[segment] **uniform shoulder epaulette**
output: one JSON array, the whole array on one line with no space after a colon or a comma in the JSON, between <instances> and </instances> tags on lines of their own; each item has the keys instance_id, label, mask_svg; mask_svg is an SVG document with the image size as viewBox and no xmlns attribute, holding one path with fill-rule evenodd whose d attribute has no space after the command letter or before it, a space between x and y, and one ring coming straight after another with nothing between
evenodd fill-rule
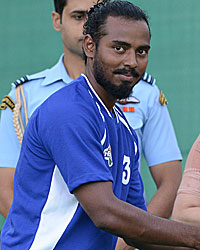
<instances>
[{"instance_id":1,"label":"uniform shoulder epaulette","mask_svg":"<svg viewBox=\"0 0 200 250\"><path fill-rule=\"evenodd\" d=\"M5 96L4 97L0 105L0 110L3 110L7 108L7 107L12 111L13 111L15 107L15 103L11 97L7 95ZM29 81L28 75L27 75L23 77L22 77L14 82L12 84L16 87L20 85L24 84L24 83Z\"/></svg>"},{"instance_id":2,"label":"uniform shoulder epaulette","mask_svg":"<svg viewBox=\"0 0 200 250\"><path fill-rule=\"evenodd\" d=\"M152 85L153 84L156 82L156 79L146 72L145 72L142 78L142 80Z\"/></svg>"},{"instance_id":3,"label":"uniform shoulder epaulette","mask_svg":"<svg viewBox=\"0 0 200 250\"><path fill-rule=\"evenodd\" d=\"M12 111L13 111L15 107L15 103L12 99L12 98L8 96L4 96L4 97L0 106L0 110L3 110L7 108L7 107Z\"/></svg>"},{"instance_id":4,"label":"uniform shoulder epaulette","mask_svg":"<svg viewBox=\"0 0 200 250\"><path fill-rule=\"evenodd\" d=\"M29 81L27 74L26 76L22 77L14 82L13 83L16 87L25 83Z\"/></svg>"},{"instance_id":5,"label":"uniform shoulder epaulette","mask_svg":"<svg viewBox=\"0 0 200 250\"><path fill-rule=\"evenodd\" d=\"M160 96L159 100L161 105L164 106L166 104L168 104L168 102L163 92L161 90L160 92Z\"/></svg>"}]
</instances>

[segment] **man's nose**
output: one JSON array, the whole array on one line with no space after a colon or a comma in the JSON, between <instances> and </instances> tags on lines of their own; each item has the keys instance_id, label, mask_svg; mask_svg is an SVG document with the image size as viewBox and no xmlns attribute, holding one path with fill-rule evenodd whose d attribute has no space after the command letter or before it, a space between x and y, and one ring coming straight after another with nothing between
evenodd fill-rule
<instances>
[{"instance_id":1,"label":"man's nose","mask_svg":"<svg viewBox=\"0 0 200 250\"><path fill-rule=\"evenodd\" d=\"M125 66L129 66L131 68L136 68L138 65L136 53L134 50L129 50L126 56L124 64Z\"/></svg>"}]
</instances>

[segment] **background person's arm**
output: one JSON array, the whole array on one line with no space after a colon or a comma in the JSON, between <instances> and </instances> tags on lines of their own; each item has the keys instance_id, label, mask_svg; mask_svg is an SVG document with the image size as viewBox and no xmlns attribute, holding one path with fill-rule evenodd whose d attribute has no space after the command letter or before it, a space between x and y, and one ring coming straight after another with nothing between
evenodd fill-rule
<instances>
[{"instance_id":1,"label":"background person's arm","mask_svg":"<svg viewBox=\"0 0 200 250\"><path fill-rule=\"evenodd\" d=\"M19 156L21 147L16 134L13 123L13 107L6 106L5 109L1 110L0 129L0 212L6 219L13 197L13 181L15 169ZM13 88L9 94L13 101L16 102L15 97L15 88Z\"/></svg>"},{"instance_id":2,"label":"background person's arm","mask_svg":"<svg viewBox=\"0 0 200 250\"><path fill-rule=\"evenodd\" d=\"M200 197L199 195L187 194L178 194L174 206L173 214L172 215L172 219L177 221L189 224L200 226Z\"/></svg>"},{"instance_id":3,"label":"background person's arm","mask_svg":"<svg viewBox=\"0 0 200 250\"><path fill-rule=\"evenodd\" d=\"M151 174L157 187L157 191L148 204L147 207L148 212L157 216L165 218L169 218L171 215L178 188L179 187L182 175L181 166L181 162L179 161L169 161L171 162L167 162L150 167Z\"/></svg>"},{"instance_id":4,"label":"background person's arm","mask_svg":"<svg viewBox=\"0 0 200 250\"><path fill-rule=\"evenodd\" d=\"M180 221L186 223L196 225L200 225L200 215L199 217L200 211L200 136L198 136L191 149L188 156L180 187L179 188L175 203L174 205L173 212L172 216L174 220Z\"/></svg>"},{"instance_id":5,"label":"background person's arm","mask_svg":"<svg viewBox=\"0 0 200 250\"><path fill-rule=\"evenodd\" d=\"M15 170L15 168L0 167L0 213L6 218L8 214L13 198L13 182Z\"/></svg>"}]
</instances>

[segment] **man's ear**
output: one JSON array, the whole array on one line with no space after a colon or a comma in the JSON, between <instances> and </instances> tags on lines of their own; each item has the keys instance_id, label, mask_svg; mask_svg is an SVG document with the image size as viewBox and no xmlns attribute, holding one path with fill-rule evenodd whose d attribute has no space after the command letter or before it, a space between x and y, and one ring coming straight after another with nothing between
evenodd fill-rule
<instances>
[{"instance_id":1,"label":"man's ear","mask_svg":"<svg viewBox=\"0 0 200 250\"><path fill-rule=\"evenodd\" d=\"M60 32L61 17L60 14L54 11L52 11L52 16L53 26L56 31Z\"/></svg>"},{"instance_id":2,"label":"man's ear","mask_svg":"<svg viewBox=\"0 0 200 250\"><path fill-rule=\"evenodd\" d=\"M94 41L91 36L87 34L84 38L83 43L83 48L85 53L87 57L88 58L92 58L90 59L94 58L96 50L95 42Z\"/></svg>"}]
</instances>

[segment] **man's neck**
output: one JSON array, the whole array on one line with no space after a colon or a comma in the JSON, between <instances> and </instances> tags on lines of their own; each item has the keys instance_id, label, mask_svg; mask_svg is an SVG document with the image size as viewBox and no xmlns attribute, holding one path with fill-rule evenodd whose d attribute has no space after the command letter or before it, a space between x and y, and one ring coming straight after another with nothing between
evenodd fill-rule
<instances>
[{"instance_id":1,"label":"man's neck","mask_svg":"<svg viewBox=\"0 0 200 250\"><path fill-rule=\"evenodd\" d=\"M90 83L102 101L107 108L110 112L114 113L113 108L117 100L110 98L105 90L101 85L97 83L96 79L94 77L93 72L91 72L91 66L89 69L87 66L86 75L87 77L90 82Z\"/></svg>"},{"instance_id":2,"label":"man's neck","mask_svg":"<svg viewBox=\"0 0 200 250\"><path fill-rule=\"evenodd\" d=\"M84 61L81 56L80 56L69 52L65 53L63 61L65 68L70 78L75 79L81 75L82 72L83 74L85 70L85 66Z\"/></svg>"}]
</instances>

